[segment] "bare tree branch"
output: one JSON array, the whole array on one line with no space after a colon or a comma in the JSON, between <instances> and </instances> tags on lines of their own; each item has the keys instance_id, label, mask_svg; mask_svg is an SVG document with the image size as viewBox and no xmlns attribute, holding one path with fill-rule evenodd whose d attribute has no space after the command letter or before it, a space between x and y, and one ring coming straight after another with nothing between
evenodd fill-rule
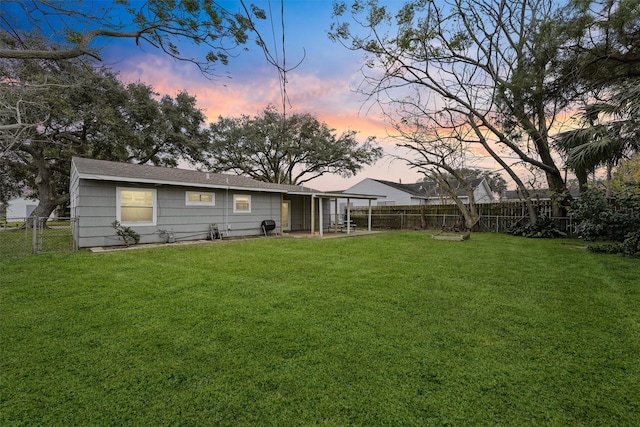
<instances>
[{"instance_id":1,"label":"bare tree branch","mask_svg":"<svg viewBox=\"0 0 640 427\"><path fill-rule=\"evenodd\" d=\"M205 76L213 76L215 63L227 64L229 58L238 54L237 49L248 41L251 32L255 30L251 20L265 18L264 12L256 6L237 12L230 12L222 4L205 0L196 0L188 2L175 2L167 0L140 3L127 1L107 2L102 5L90 4L72 0L65 2L42 0L3 0L4 8L12 14L0 13L0 40L4 45L0 50L0 58L61 60L84 57L100 60L100 54L93 41L99 38L126 38L134 40L136 45L145 42L175 59L194 63ZM39 33L61 45L56 49L46 48L35 49L25 45L23 39L27 28L23 27L25 21L29 23L29 33ZM204 46L207 50L203 58L184 53L185 45Z\"/></svg>"}]
</instances>

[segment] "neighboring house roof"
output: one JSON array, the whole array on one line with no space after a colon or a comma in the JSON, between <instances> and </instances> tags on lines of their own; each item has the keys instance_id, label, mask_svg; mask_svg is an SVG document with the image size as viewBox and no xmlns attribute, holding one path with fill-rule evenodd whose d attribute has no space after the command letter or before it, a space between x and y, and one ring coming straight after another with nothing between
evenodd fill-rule
<instances>
[{"instance_id":1,"label":"neighboring house roof","mask_svg":"<svg viewBox=\"0 0 640 427\"><path fill-rule=\"evenodd\" d=\"M246 177L234 175L213 173L194 170L115 162L77 157L73 157L72 161L81 179L87 179L126 182L178 185L195 187L240 189L267 192L276 192L306 194L319 193L319 191L302 186L278 184L259 181Z\"/></svg>"},{"instance_id":2,"label":"neighboring house roof","mask_svg":"<svg viewBox=\"0 0 640 427\"><path fill-rule=\"evenodd\" d=\"M426 196L425 192L421 190L420 186L418 184L422 183L410 184L406 184L398 183L390 181L375 179L372 180L404 192L414 197L421 198L425 198Z\"/></svg>"},{"instance_id":3,"label":"neighboring house roof","mask_svg":"<svg viewBox=\"0 0 640 427\"><path fill-rule=\"evenodd\" d=\"M446 197L447 195L444 191L443 186L434 181L405 184L382 180L374 179L374 181L378 182L409 194L413 197L422 198L435 198ZM456 181L450 181L451 187L457 190L456 193L458 197L468 197L467 191ZM480 178L470 180L469 183L473 189L474 189L483 184L484 178Z\"/></svg>"}]
</instances>

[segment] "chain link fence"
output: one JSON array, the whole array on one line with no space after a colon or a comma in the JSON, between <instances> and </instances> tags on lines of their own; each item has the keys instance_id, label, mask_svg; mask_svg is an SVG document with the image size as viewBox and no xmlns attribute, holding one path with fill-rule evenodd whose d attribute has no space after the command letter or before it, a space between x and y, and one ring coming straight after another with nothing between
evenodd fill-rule
<instances>
[{"instance_id":1,"label":"chain link fence","mask_svg":"<svg viewBox=\"0 0 640 427\"><path fill-rule=\"evenodd\" d=\"M2 259L14 257L19 257L36 254L70 252L77 250L73 236L77 221L73 218L42 218L30 217L28 218L0 218L0 255Z\"/></svg>"}]
</instances>

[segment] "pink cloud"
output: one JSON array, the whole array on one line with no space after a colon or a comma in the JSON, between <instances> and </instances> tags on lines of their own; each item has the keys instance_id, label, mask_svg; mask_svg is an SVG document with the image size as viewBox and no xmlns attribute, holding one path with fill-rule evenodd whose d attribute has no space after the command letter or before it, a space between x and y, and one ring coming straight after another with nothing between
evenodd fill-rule
<instances>
[{"instance_id":1,"label":"pink cloud","mask_svg":"<svg viewBox=\"0 0 640 427\"><path fill-rule=\"evenodd\" d=\"M217 121L218 116L235 117L245 114L252 116L260 113L269 103L281 109L281 90L275 70L267 65L253 69L251 73L241 73L228 78L223 75L213 83L202 76L193 64L177 62L165 57L148 54L141 54L118 63L120 78L126 83L139 81L150 85L161 95L175 96L179 91L186 91L197 98L197 105L205 114L209 122ZM322 79L313 74L297 71L289 76L287 90L291 104L289 113L311 113L338 133L351 130L359 131L358 138L362 140L369 136L375 136L388 155L374 165L365 167L356 177L324 176L308 184L312 187L323 191L345 189L367 177L406 182L415 182L421 175L410 169L401 161L392 158L401 154L391 141L386 140L387 133L383 119L371 112L365 114L361 109L361 100L353 91L355 76L335 76L329 79Z\"/></svg>"},{"instance_id":2,"label":"pink cloud","mask_svg":"<svg viewBox=\"0 0 640 427\"><path fill-rule=\"evenodd\" d=\"M270 104L282 109L281 90L276 72L273 68L265 65L254 71L254 76L244 75L237 78L228 78L223 76L214 82L207 80L191 63L179 63L164 57L149 55L142 55L119 63L120 75L123 81L128 82L140 81L152 85L160 95L168 94L172 96L184 90L197 98L199 108L203 110L209 121L215 121L220 116L257 115ZM371 114L365 115L360 111L361 103L343 78L336 77L332 80L322 80L315 75L296 72L291 75L286 87L291 105L286 105L290 113L310 113L339 132L355 130L364 136L375 135L381 140L387 135L382 119Z\"/></svg>"}]
</instances>

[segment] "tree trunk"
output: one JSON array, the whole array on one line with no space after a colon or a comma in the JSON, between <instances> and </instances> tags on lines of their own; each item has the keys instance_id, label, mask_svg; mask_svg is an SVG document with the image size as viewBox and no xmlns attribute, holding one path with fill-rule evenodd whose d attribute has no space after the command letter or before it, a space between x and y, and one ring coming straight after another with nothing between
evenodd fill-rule
<instances>
[{"instance_id":1,"label":"tree trunk","mask_svg":"<svg viewBox=\"0 0 640 427\"><path fill-rule=\"evenodd\" d=\"M531 200L530 194L526 187L520 178L515 172L492 148L484 137L482 133L478 128L473 121L470 121L479 139L479 141L486 151L490 154L493 159L497 161L513 180L516 184L522 195L528 211L530 223L533 224L537 223L538 219L537 211Z\"/></svg>"},{"instance_id":2,"label":"tree trunk","mask_svg":"<svg viewBox=\"0 0 640 427\"><path fill-rule=\"evenodd\" d=\"M575 174L578 181L579 188L579 192L581 193L587 189L588 181L588 173L585 171L581 171L583 170L577 171L576 169Z\"/></svg>"},{"instance_id":3,"label":"tree trunk","mask_svg":"<svg viewBox=\"0 0 640 427\"><path fill-rule=\"evenodd\" d=\"M570 204L571 197L568 191L564 181L561 176L549 173L546 174L549 190L551 191L552 205L552 214L554 218L558 218L566 216L566 212L567 208Z\"/></svg>"},{"instance_id":4,"label":"tree trunk","mask_svg":"<svg viewBox=\"0 0 640 427\"><path fill-rule=\"evenodd\" d=\"M39 204L32 213L26 224L29 227L33 227L33 218L48 218L55 209L60 205L67 203L70 199L69 194L56 194L56 187L48 164L41 152L37 150L31 150L32 161L38 165L38 171L35 182L38 192L38 196Z\"/></svg>"},{"instance_id":5,"label":"tree trunk","mask_svg":"<svg viewBox=\"0 0 640 427\"><path fill-rule=\"evenodd\" d=\"M465 226L468 231L471 231L477 224L479 222L480 216L477 211L476 204L470 204L468 209L463 209L463 215L465 219Z\"/></svg>"},{"instance_id":6,"label":"tree trunk","mask_svg":"<svg viewBox=\"0 0 640 427\"><path fill-rule=\"evenodd\" d=\"M473 192L473 188L460 176L456 174L455 170L452 169L448 171L453 174L461 185L465 188L469 198L469 205L465 205L457 194L456 189L451 188L447 181L442 179L438 180L447 194L452 198L464 217L465 227L466 231L471 231L476 225L479 222L480 216L477 209Z\"/></svg>"},{"instance_id":7,"label":"tree trunk","mask_svg":"<svg viewBox=\"0 0 640 427\"><path fill-rule=\"evenodd\" d=\"M609 199L611 198L611 191L612 177L612 173L613 165L610 163L607 164L606 173L606 198Z\"/></svg>"}]
</instances>

